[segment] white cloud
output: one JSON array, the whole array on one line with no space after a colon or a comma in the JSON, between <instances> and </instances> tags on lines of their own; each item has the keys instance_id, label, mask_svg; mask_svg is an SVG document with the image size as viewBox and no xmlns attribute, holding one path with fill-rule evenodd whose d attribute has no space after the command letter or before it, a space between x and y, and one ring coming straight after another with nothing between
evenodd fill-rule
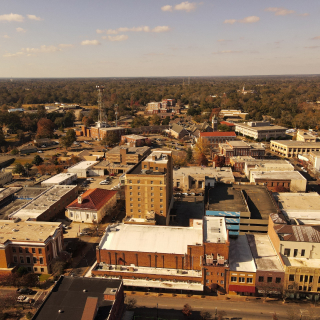
<instances>
[{"instance_id":1,"label":"white cloud","mask_svg":"<svg viewBox=\"0 0 320 320\"><path fill-rule=\"evenodd\" d=\"M42 18L35 16L37 15L32 15L28 14L27 16L30 20L34 20L39 21L44 20Z\"/></svg>"},{"instance_id":2,"label":"white cloud","mask_svg":"<svg viewBox=\"0 0 320 320\"><path fill-rule=\"evenodd\" d=\"M52 45L50 46L43 45L39 48L23 48L22 51L28 53L48 53L60 51L62 50L57 47Z\"/></svg>"},{"instance_id":3,"label":"white cloud","mask_svg":"<svg viewBox=\"0 0 320 320\"><path fill-rule=\"evenodd\" d=\"M171 29L167 26L157 26L151 30L149 26L141 26L139 27L134 27L130 28L126 27L121 27L117 29L108 29L104 30L98 29L97 28L96 33L100 34L115 35L120 33L133 32L154 32L156 33L169 31Z\"/></svg>"},{"instance_id":4,"label":"white cloud","mask_svg":"<svg viewBox=\"0 0 320 320\"><path fill-rule=\"evenodd\" d=\"M285 8L281 7L268 7L270 8L266 8L265 11L270 12L274 12L276 16L277 15L284 16L291 14L295 12L294 10L289 10Z\"/></svg>"},{"instance_id":5,"label":"white cloud","mask_svg":"<svg viewBox=\"0 0 320 320\"><path fill-rule=\"evenodd\" d=\"M26 31L26 30L20 27L16 28L16 31L20 33L25 33Z\"/></svg>"},{"instance_id":6,"label":"white cloud","mask_svg":"<svg viewBox=\"0 0 320 320\"><path fill-rule=\"evenodd\" d=\"M126 35L122 35L110 36L109 34L108 39L110 41L116 42L124 41L128 39L128 36Z\"/></svg>"},{"instance_id":7,"label":"white cloud","mask_svg":"<svg viewBox=\"0 0 320 320\"><path fill-rule=\"evenodd\" d=\"M242 53L242 51L227 50L222 50L224 51L217 51L212 53L215 54L229 54L238 53Z\"/></svg>"},{"instance_id":8,"label":"white cloud","mask_svg":"<svg viewBox=\"0 0 320 320\"><path fill-rule=\"evenodd\" d=\"M308 13L303 13L301 14L298 15L304 17L311 15Z\"/></svg>"},{"instance_id":9,"label":"white cloud","mask_svg":"<svg viewBox=\"0 0 320 320\"><path fill-rule=\"evenodd\" d=\"M0 15L0 21L5 22L22 22L24 21L24 17L22 15L16 14L10 13L12 14L8 14Z\"/></svg>"},{"instance_id":10,"label":"white cloud","mask_svg":"<svg viewBox=\"0 0 320 320\"><path fill-rule=\"evenodd\" d=\"M59 44L59 47L62 48L70 48L75 46L71 44L70 44Z\"/></svg>"},{"instance_id":11,"label":"white cloud","mask_svg":"<svg viewBox=\"0 0 320 320\"><path fill-rule=\"evenodd\" d=\"M166 5L162 7L161 8L162 11L167 11L172 12L173 11L173 7L170 5Z\"/></svg>"},{"instance_id":12,"label":"white cloud","mask_svg":"<svg viewBox=\"0 0 320 320\"><path fill-rule=\"evenodd\" d=\"M227 19L229 20L225 20L224 23L227 24L233 24L238 21L234 19Z\"/></svg>"},{"instance_id":13,"label":"white cloud","mask_svg":"<svg viewBox=\"0 0 320 320\"><path fill-rule=\"evenodd\" d=\"M11 37L7 35L4 35L3 38L8 39Z\"/></svg>"},{"instance_id":14,"label":"white cloud","mask_svg":"<svg viewBox=\"0 0 320 320\"><path fill-rule=\"evenodd\" d=\"M16 52L18 53L10 54L12 53L7 53L2 56L4 57L10 57L8 58L12 57L16 57L25 54L22 52Z\"/></svg>"},{"instance_id":15,"label":"white cloud","mask_svg":"<svg viewBox=\"0 0 320 320\"><path fill-rule=\"evenodd\" d=\"M317 37L313 37L312 40L320 40L320 36L315 36Z\"/></svg>"},{"instance_id":16,"label":"white cloud","mask_svg":"<svg viewBox=\"0 0 320 320\"><path fill-rule=\"evenodd\" d=\"M248 17L247 17L243 19L238 21L238 22L243 23L254 23L259 21L260 19L259 17L255 16L250 16Z\"/></svg>"},{"instance_id":17,"label":"white cloud","mask_svg":"<svg viewBox=\"0 0 320 320\"><path fill-rule=\"evenodd\" d=\"M186 2L183 2L179 4L175 5L174 10L190 12L195 10L197 6L197 3L189 3L188 1L184 1Z\"/></svg>"},{"instance_id":18,"label":"white cloud","mask_svg":"<svg viewBox=\"0 0 320 320\"><path fill-rule=\"evenodd\" d=\"M83 46L90 45L100 45L101 43L97 40L85 40L81 42L81 45L85 45Z\"/></svg>"}]
</instances>

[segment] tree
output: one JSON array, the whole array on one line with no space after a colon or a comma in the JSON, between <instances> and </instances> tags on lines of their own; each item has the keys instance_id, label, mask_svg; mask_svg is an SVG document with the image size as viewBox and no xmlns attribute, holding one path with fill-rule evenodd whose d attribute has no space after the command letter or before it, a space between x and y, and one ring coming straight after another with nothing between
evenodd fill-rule
<instances>
[{"instance_id":1,"label":"tree","mask_svg":"<svg viewBox=\"0 0 320 320\"><path fill-rule=\"evenodd\" d=\"M55 126L53 122L49 119L46 118L42 118L38 121L37 126L37 132L36 137L39 138L51 138L53 135L53 131Z\"/></svg>"},{"instance_id":2,"label":"tree","mask_svg":"<svg viewBox=\"0 0 320 320\"><path fill-rule=\"evenodd\" d=\"M231 127L227 125L224 124L220 125L222 124L218 125L218 130L223 132L227 132L232 131Z\"/></svg>"},{"instance_id":3,"label":"tree","mask_svg":"<svg viewBox=\"0 0 320 320\"><path fill-rule=\"evenodd\" d=\"M208 165L208 161L206 155L209 154L210 150L210 143L205 139L199 139L195 146L194 145L195 156L195 160L198 165L203 165L207 166Z\"/></svg>"},{"instance_id":4,"label":"tree","mask_svg":"<svg viewBox=\"0 0 320 320\"><path fill-rule=\"evenodd\" d=\"M186 164L186 158L184 152L179 152L179 154L175 155L172 156L173 161L173 165L176 166L186 166L187 162Z\"/></svg>"},{"instance_id":5,"label":"tree","mask_svg":"<svg viewBox=\"0 0 320 320\"><path fill-rule=\"evenodd\" d=\"M125 303L127 307L128 310L133 310L135 307L137 302L136 299L132 298L126 298Z\"/></svg>"},{"instance_id":6,"label":"tree","mask_svg":"<svg viewBox=\"0 0 320 320\"><path fill-rule=\"evenodd\" d=\"M94 124L94 122L92 118L93 117L88 116L84 116L82 119L82 123L87 127L88 127L93 124Z\"/></svg>"},{"instance_id":7,"label":"tree","mask_svg":"<svg viewBox=\"0 0 320 320\"><path fill-rule=\"evenodd\" d=\"M16 155L20 153L19 152L17 148L14 148L11 152L12 155Z\"/></svg>"},{"instance_id":8,"label":"tree","mask_svg":"<svg viewBox=\"0 0 320 320\"><path fill-rule=\"evenodd\" d=\"M223 167L225 163L225 158L222 156L220 156L216 154L213 159L214 164L215 162L215 167Z\"/></svg>"},{"instance_id":9,"label":"tree","mask_svg":"<svg viewBox=\"0 0 320 320\"><path fill-rule=\"evenodd\" d=\"M14 168L12 172L15 174L23 174L25 173L25 169L23 165L21 163L17 163Z\"/></svg>"},{"instance_id":10,"label":"tree","mask_svg":"<svg viewBox=\"0 0 320 320\"><path fill-rule=\"evenodd\" d=\"M119 142L119 138L117 134L116 133L111 131L112 132L110 132L104 136L100 143L103 146L110 146L115 144Z\"/></svg>"},{"instance_id":11,"label":"tree","mask_svg":"<svg viewBox=\"0 0 320 320\"><path fill-rule=\"evenodd\" d=\"M60 145L66 148L66 149L71 147L71 146L76 140L76 134L74 130L69 128L65 136L61 137L59 141L60 141Z\"/></svg>"},{"instance_id":12,"label":"tree","mask_svg":"<svg viewBox=\"0 0 320 320\"><path fill-rule=\"evenodd\" d=\"M154 114L150 119L150 124L153 125L160 125L161 123L161 119L158 115Z\"/></svg>"},{"instance_id":13,"label":"tree","mask_svg":"<svg viewBox=\"0 0 320 320\"><path fill-rule=\"evenodd\" d=\"M23 141L25 137L25 135L23 131L24 130L17 130L17 139L18 137L19 141Z\"/></svg>"},{"instance_id":14,"label":"tree","mask_svg":"<svg viewBox=\"0 0 320 320\"><path fill-rule=\"evenodd\" d=\"M169 125L170 121L170 117L168 116L167 116L163 119L162 124L163 125Z\"/></svg>"},{"instance_id":15,"label":"tree","mask_svg":"<svg viewBox=\"0 0 320 320\"><path fill-rule=\"evenodd\" d=\"M186 152L186 160L188 163L192 163L193 161L193 153L191 147L189 147Z\"/></svg>"},{"instance_id":16,"label":"tree","mask_svg":"<svg viewBox=\"0 0 320 320\"><path fill-rule=\"evenodd\" d=\"M228 314L223 310L221 310L217 312L217 319L219 320L223 320L223 318Z\"/></svg>"},{"instance_id":17,"label":"tree","mask_svg":"<svg viewBox=\"0 0 320 320\"><path fill-rule=\"evenodd\" d=\"M189 316L192 314L192 308L189 304L185 304L182 310L182 312L184 315L188 317Z\"/></svg>"},{"instance_id":18,"label":"tree","mask_svg":"<svg viewBox=\"0 0 320 320\"><path fill-rule=\"evenodd\" d=\"M44 161L41 156L37 155L36 155L33 160L32 163L33 164L36 166L37 166L41 165Z\"/></svg>"},{"instance_id":19,"label":"tree","mask_svg":"<svg viewBox=\"0 0 320 320\"><path fill-rule=\"evenodd\" d=\"M202 311L201 310L200 315L203 320L206 320L211 319L211 315L212 316L210 312L206 311Z\"/></svg>"},{"instance_id":20,"label":"tree","mask_svg":"<svg viewBox=\"0 0 320 320\"><path fill-rule=\"evenodd\" d=\"M24 168L28 175L29 173L29 172L33 165L27 162L26 164L25 162Z\"/></svg>"}]
</instances>

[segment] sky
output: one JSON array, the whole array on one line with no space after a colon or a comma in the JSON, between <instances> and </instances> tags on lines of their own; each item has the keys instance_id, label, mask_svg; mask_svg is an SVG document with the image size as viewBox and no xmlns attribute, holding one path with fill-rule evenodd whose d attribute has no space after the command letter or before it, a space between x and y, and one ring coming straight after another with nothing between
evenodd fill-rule
<instances>
[{"instance_id":1,"label":"sky","mask_svg":"<svg viewBox=\"0 0 320 320\"><path fill-rule=\"evenodd\" d=\"M0 77L18 78L61 77L121 77L214 76L277 75L286 74L320 74L320 0L206 0L197 2L176 0L1 0L0 13Z\"/></svg>"}]
</instances>

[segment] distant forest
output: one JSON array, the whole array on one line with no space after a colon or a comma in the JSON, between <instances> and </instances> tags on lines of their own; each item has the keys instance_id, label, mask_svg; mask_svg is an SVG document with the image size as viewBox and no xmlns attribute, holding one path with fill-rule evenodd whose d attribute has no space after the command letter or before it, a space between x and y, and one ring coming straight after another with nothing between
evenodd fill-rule
<instances>
[{"instance_id":1,"label":"distant forest","mask_svg":"<svg viewBox=\"0 0 320 320\"><path fill-rule=\"evenodd\" d=\"M192 77L189 84L188 78L114 78L80 79L0 79L0 107L4 111L12 107L20 107L26 104L30 105L51 104L55 102L79 104L83 106L97 105L97 94L96 85L101 85L105 87L103 94L103 101L108 117L112 118L115 103L119 106L120 115L134 115L137 111L142 110L147 103L153 101L160 101L166 98L173 98L185 105L189 105L189 113L197 121L207 120L212 108L239 109L249 113L249 119L256 120L262 120L264 116L269 116L273 123L290 127L319 129L320 117L320 92L320 76L259 76L255 77L212 77L202 78ZM12 120L2 114L0 118L0 124L6 124ZM253 90L253 92L244 95L241 91L245 85L245 90Z\"/></svg>"}]
</instances>

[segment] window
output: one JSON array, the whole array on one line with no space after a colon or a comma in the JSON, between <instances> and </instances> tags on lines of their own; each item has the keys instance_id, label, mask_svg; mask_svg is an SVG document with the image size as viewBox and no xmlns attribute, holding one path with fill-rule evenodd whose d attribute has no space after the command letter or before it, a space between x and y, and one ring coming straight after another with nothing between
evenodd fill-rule
<instances>
[{"instance_id":1,"label":"window","mask_svg":"<svg viewBox=\"0 0 320 320\"><path fill-rule=\"evenodd\" d=\"M87 212L86 217L87 221L89 218L89 214Z\"/></svg>"},{"instance_id":2,"label":"window","mask_svg":"<svg viewBox=\"0 0 320 320\"><path fill-rule=\"evenodd\" d=\"M160 184L162 184L162 181L160 181Z\"/></svg>"},{"instance_id":3,"label":"window","mask_svg":"<svg viewBox=\"0 0 320 320\"><path fill-rule=\"evenodd\" d=\"M237 277L231 277L231 282L237 282Z\"/></svg>"},{"instance_id":4,"label":"window","mask_svg":"<svg viewBox=\"0 0 320 320\"><path fill-rule=\"evenodd\" d=\"M154 206L152 203L151 205L152 209Z\"/></svg>"},{"instance_id":5,"label":"window","mask_svg":"<svg viewBox=\"0 0 320 320\"><path fill-rule=\"evenodd\" d=\"M139 199L138 197L138 201L141 201L140 197Z\"/></svg>"},{"instance_id":6,"label":"window","mask_svg":"<svg viewBox=\"0 0 320 320\"><path fill-rule=\"evenodd\" d=\"M154 193L151 193L151 196L154 196Z\"/></svg>"},{"instance_id":7,"label":"window","mask_svg":"<svg viewBox=\"0 0 320 320\"><path fill-rule=\"evenodd\" d=\"M17 256L13 256L14 263L15 263L19 262L17 260Z\"/></svg>"},{"instance_id":8,"label":"window","mask_svg":"<svg viewBox=\"0 0 320 320\"><path fill-rule=\"evenodd\" d=\"M160 191L164 190L162 189L164 188L160 187Z\"/></svg>"},{"instance_id":9,"label":"window","mask_svg":"<svg viewBox=\"0 0 320 320\"><path fill-rule=\"evenodd\" d=\"M209 283L209 280L206 280L206 283Z\"/></svg>"},{"instance_id":10,"label":"window","mask_svg":"<svg viewBox=\"0 0 320 320\"><path fill-rule=\"evenodd\" d=\"M267 277L267 282L270 283L272 282L272 277Z\"/></svg>"},{"instance_id":11,"label":"window","mask_svg":"<svg viewBox=\"0 0 320 320\"><path fill-rule=\"evenodd\" d=\"M247 278L247 283L253 283L253 278Z\"/></svg>"},{"instance_id":12,"label":"window","mask_svg":"<svg viewBox=\"0 0 320 320\"><path fill-rule=\"evenodd\" d=\"M33 257L33 263L35 264L37 262L37 258L35 257Z\"/></svg>"},{"instance_id":13,"label":"window","mask_svg":"<svg viewBox=\"0 0 320 320\"><path fill-rule=\"evenodd\" d=\"M299 286L299 291L302 291L302 286Z\"/></svg>"},{"instance_id":14,"label":"window","mask_svg":"<svg viewBox=\"0 0 320 320\"><path fill-rule=\"evenodd\" d=\"M23 252L22 248L19 248L19 253L22 253Z\"/></svg>"},{"instance_id":15,"label":"window","mask_svg":"<svg viewBox=\"0 0 320 320\"><path fill-rule=\"evenodd\" d=\"M41 272L44 272L44 268L40 268Z\"/></svg>"},{"instance_id":16,"label":"window","mask_svg":"<svg viewBox=\"0 0 320 320\"><path fill-rule=\"evenodd\" d=\"M162 192L161 194L160 192L160 196L163 196Z\"/></svg>"},{"instance_id":17,"label":"window","mask_svg":"<svg viewBox=\"0 0 320 320\"><path fill-rule=\"evenodd\" d=\"M40 259L40 264L43 264L43 258L41 256L40 258L39 261Z\"/></svg>"},{"instance_id":18,"label":"window","mask_svg":"<svg viewBox=\"0 0 320 320\"><path fill-rule=\"evenodd\" d=\"M130 186L129 189L132 190L132 186Z\"/></svg>"},{"instance_id":19,"label":"window","mask_svg":"<svg viewBox=\"0 0 320 320\"><path fill-rule=\"evenodd\" d=\"M31 261L30 257L26 257L26 260L29 265L31 262Z\"/></svg>"},{"instance_id":20,"label":"window","mask_svg":"<svg viewBox=\"0 0 320 320\"><path fill-rule=\"evenodd\" d=\"M130 195L132 195L132 192L130 192Z\"/></svg>"},{"instance_id":21,"label":"window","mask_svg":"<svg viewBox=\"0 0 320 320\"><path fill-rule=\"evenodd\" d=\"M239 277L239 282L241 283L245 283L245 278L243 277Z\"/></svg>"},{"instance_id":22,"label":"window","mask_svg":"<svg viewBox=\"0 0 320 320\"><path fill-rule=\"evenodd\" d=\"M151 190L154 190L153 186L152 188L151 186Z\"/></svg>"},{"instance_id":23,"label":"window","mask_svg":"<svg viewBox=\"0 0 320 320\"><path fill-rule=\"evenodd\" d=\"M130 207L133 207L133 205L134 204L130 203Z\"/></svg>"},{"instance_id":24,"label":"window","mask_svg":"<svg viewBox=\"0 0 320 320\"><path fill-rule=\"evenodd\" d=\"M221 276L224 276L224 273L221 273Z\"/></svg>"},{"instance_id":25,"label":"window","mask_svg":"<svg viewBox=\"0 0 320 320\"><path fill-rule=\"evenodd\" d=\"M160 205L160 208L163 208L163 205Z\"/></svg>"},{"instance_id":26,"label":"window","mask_svg":"<svg viewBox=\"0 0 320 320\"><path fill-rule=\"evenodd\" d=\"M297 257L298 253L298 249L294 249L294 257Z\"/></svg>"},{"instance_id":27,"label":"window","mask_svg":"<svg viewBox=\"0 0 320 320\"><path fill-rule=\"evenodd\" d=\"M133 198L130 198L130 201L133 201Z\"/></svg>"},{"instance_id":28,"label":"window","mask_svg":"<svg viewBox=\"0 0 320 320\"><path fill-rule=\"evenodd\" d=\"M70 213L70 217L73 217L73 213L71 211Z\"/></svg>"},{"instance_id":29,"label":"window","mask_svg":"<svg viewBox=\"0 0 320 320\"><path fill-rule=\"evenodd\" d=\"M139 191L138 193L139 197L141 194Z\"/></svg>"},{"instance_id":30,"label":"window","mask_svg":"<svg viewBox=\"0 0 320 320\"><path fill-rule=\"evenodd\" d=\"M154 202L154 198L151 198L151 202Z\"/></svg>"},{"instance_id":31,"label":"window","mask_svg":"<svg viewBox=\"0 0 320 320\"><path fill-rule=\"evenodd\" d=\"M288 289L291 290L293 289L293 285L288 285Z\"/></svg>"},{"instance_id":32,"label":"window","mask_svg":"<svg viewBox=\"0 0 320 320\"><path fill-rule=\"evenodd\" d=\"M132 184L132 180L129 180L129 183Z\"/></svg>"},{"instance_id":33,"label":"window","mask_svg":"<svg viewBox=\"0 0 320 320\"><path fill-rule=\"evenodd\" d=\"M40 247L38 250L39 255L40 254L42 254L42 249Z\"/></svg>"},{"instance_id":34,"label":"window","mask_svg":"<svg viewBox=\"0 0 320 320\"><path fill-rule=\"evenodd\" d=\"M221 279L220 284L224 284L224 280L222 280Z\"/></svg>"},{"instance_id":35,"label":"window","mask_svg":"<svg viewBox=\"0 0 320 320\"><path fill-rule=\"evenodd\" d=\"M138 186L138 190L140 190L140 186Z\"/></svg>"},{"instance_id":36,"label":"window","mask_svg":"<svg viewBox=\"0 0 320 320\"><path fill-rule=\"evenodd\" d=\"M305 249L302 249L301 252L301 256L305 256Z\"/></svg>"},{"instance_id":37,"label":"window","mask_svg":"<svg viewBox=\"0 0 320 320\"><path fill-rule=\"evenodd\" d=\"M290 274L289 277L289 281L294 281L295 277L294 274Z\"/></svg>"},{"instance_id":38,"label":"window","mask_svg":"<svg viewBox=\"0 0 320 320\"><path fill-rule=\"evenodd\" d=\"M140 180L137 180L137 183L140 184Z\"/></svg>"},{"instance_id":39,"label":"window","mask_svg":"<svg viewBox=\"0 0 320 320\"><path fill-rule=\"evenodd\" d=\"M263 276L259 276L258 282L259 281L260 282L264 282L264 277Z\"/></svg>"},{"instance_id":40,"label":"window","mask_svg":"<svg viewBox=\"0 0 320 320\"><path fill-rule=\"evenodd\" d=\"M290 249L286 248L284 250L284 255L286 256L290 256Z\"/></svg>"},{"instance_id":41,"label":"window","mask_svg":"<svg viewBox=\"0 0 320 320\"><path fill-rule=\"evenodd\" d=\"M300 275L300 282L303 282L303 275Z\"/></svg>"},{"instance_id":42,"label":"window","mask_svg":"<svg viewBox=\"0 0 320 320\"><path fill-rule=\"evenodd\" d=\"M27 248L25 248L25 252L28 253L29 253L29 249Z\"/></svg>"},{"instance_id":43,"label":"window","mask_svg":"<svg viewBox=\"0 0 320 320\"><path fill-rule=\"evenodd\" d=\"M206 272L206 275L209 276L210 274L210 272Z\"/></svg>"},{"instance_id":44,"label":"window","mask_svg":"<svg viewBox=\"0 0 320 320\"><path fill-rule=\"evenodd\" d=\"M34 267L34 272L37 272L38 268L37 270L37 267Z\"/></svg>"},{"instance_id":45,"label":"window","mask_svg":"<svg viewBox=\"0 0 320 320\"><path fill-rule=\"evenodd\" d=\"M20 263L24 264L22 263L24 263L24 259L21 255L20 258Z\"/></svg>"},{"instance_id":46,"label":"window","mask_svg":"<svg viewBox=\"0 0 320 320\"><path fill-rule=\"evenodd\" d=\"M307 282L308 282L308 275L305 275L304 281Z\"/></svg>"},{"instance_id":47,"label":"window","mask_svg":"<svg viewBox=\"0 0 320 320\"><path fill-rule=\"evenodd\" d=\"M153 181L150 181L150 184L153 184Z\"/></svg>"},{"instance_id":48,"label":"window","mask_svg":"<svg viewBox=\"0 0 320 320\"><path fill-rule=\"evenodd\" d=\"M311 287L308 287L308 291L311 291Z\"/></svg>"},{"instance_id":49,"label":"window","mask_svg":"<svg viewBox=\"0 0 320 320\"><path fill-rule=\"evenodd\" d=\"M130 209L130 212L133 212L133 209Z\"/></svg>"},{"instance_id":50,"label":"window","mask_svg":"<svg viewBox=\"0 0 320 320\"><path fill-rule=\"evenodd\" d=\"M276 283L281 283L281 278L277 277L276 279Z\"/></svg>"},{"instance_id":51,"label":"window","mask_svg":"<svg viewBox=\"0 0 320 320\"><path fill-rule=\"evenodd\" d=\"M309 282L313 282L313 277L314 276L310 275L309 280Z\"/></svg>"},{"instance_id":52,"label":"window","mask_svg":"<svg viewBox=\"0 0 320 320\"><path fill-rule=\"evenodd\" d=\"M14 253L16 253L16 248L14 246L12 249L13 254Z\"/></svg>"},{"instance_id":53,"label":"window","mask_svg":"<svg viewBox=\"0 0 320 320\"><path fill-rule=\"evenodd\" d=\"M160 202L163 202L163 199L160 199Z\"/></svg>"},{"instance_id":54,"label":"window","mask_svg":"<svg viewBox=\"0 0 320 320\"><path fill-rule=\"evenodd\" d=\"M144 165L145 170L147 167L147 165Z\"/></svg>"},{"instance_id":55,"label":"window","mask_svg":"<svg viewBox=\"0 0 320 320\"><path fill-rule=\"evenodd\" d=\"M163 214L163 210L160 210L160 214Z\"/></svg>"},{"instance_id":56,"label":"window","mask_svg":"<svg viewBox=\"0 0 320 320\"><path fill-rule=\"evenodd\" d=\"M139 209L138 212L141 212L141 209Z\"/></svg>"}]
</instances>

